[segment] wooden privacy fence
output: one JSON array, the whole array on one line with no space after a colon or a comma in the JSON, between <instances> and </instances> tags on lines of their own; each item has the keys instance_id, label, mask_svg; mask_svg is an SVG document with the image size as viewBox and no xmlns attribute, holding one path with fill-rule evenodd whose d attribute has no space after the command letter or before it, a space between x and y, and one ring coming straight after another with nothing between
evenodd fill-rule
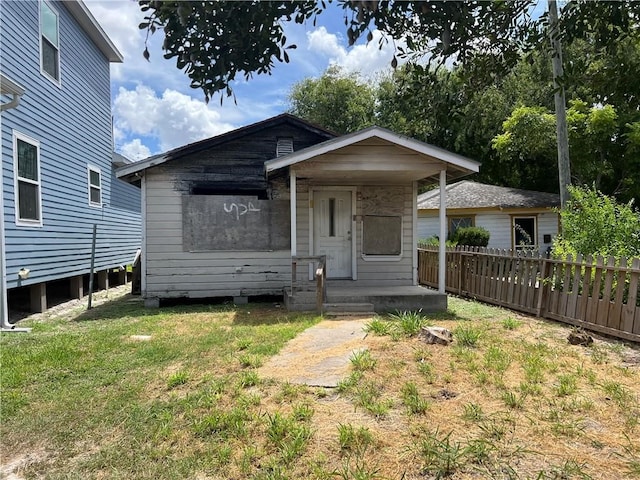
<instances>
[{"instance_id":1,"label":"wooden privacy fence","mask_svg":"<svg viewBox=\"0 0 640 480\"><path fill-rule=\"evenodd\" d=\"M570 256L565 259L546 258L530 251L516 252L505 250L463 247L447 248L446 257L446 288L448 292L566 323L640 343L640 259L591 257L578 255L575 260ZM418 248L419 263L418 274L420 283L432 287L438 287L438 247Z\"/></svg>"}]
</instances>

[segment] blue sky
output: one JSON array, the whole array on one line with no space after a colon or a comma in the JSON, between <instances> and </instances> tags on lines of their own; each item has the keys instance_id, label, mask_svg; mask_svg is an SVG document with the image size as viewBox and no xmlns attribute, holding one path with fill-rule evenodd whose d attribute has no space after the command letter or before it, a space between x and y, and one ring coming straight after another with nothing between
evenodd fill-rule
<instances>
[{"instance_id":1,"label":"blue sky","mask_svg":"<svg viewBox=\"0 0 640 480\"><path fill-rule=\"evenodd\" d=\"M238 80L233 85L238 104L225 97L222 107L217 96L206 105L202 91L190 89L188 77L175 67L175 60L164 60L160 46L164 37L160 31L151 37L149 48L152 60L148 62L141 56L144 49L144 32L137 28L143 17L135 0L84 0L87 6L125 58L123 64L111 64L111 83L115 149L127 157L136 160L186 144L222 133L284 112L288 108L287 97L292 85L307 77L318 77L332 64L340 65L345 71L357 72L368 80L388 70L395 49L390 43L379 50L376 33L370 45L361 44L351 47L347 46L342 10L334 5L333 10L320 16L316 24L287 27L284 34L299 48L290 51L290 64L277 64L271 76L255 76L248 81Z\"/></svg>"}]
</instances>

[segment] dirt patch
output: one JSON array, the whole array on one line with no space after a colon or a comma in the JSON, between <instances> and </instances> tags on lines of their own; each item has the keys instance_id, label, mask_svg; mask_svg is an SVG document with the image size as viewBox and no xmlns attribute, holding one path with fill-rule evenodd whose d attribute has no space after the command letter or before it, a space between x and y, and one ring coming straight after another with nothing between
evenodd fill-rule
<instances>
[{"instance_id":1,"label":"dirt patch","mask_svg":"<svg viewBox=\"0 0 640 480\"><path fill-rule=\"evenodd\" d=\"M13 323L26 321L37 322L43 322L52 319L60 319L73 320L87 310L88 296L78 299L74 299L54 306L41 313L36 313L26 316L22 316L8 319ZM105 303L123 298L131 292L131 283L122 285L99 291L94 293L92 299L92 306L95 307ZM131 301L142 301L140 297L131 297Z\"/></svg>"},{"instance_id":2,"label":"dirt patch","mask_svg":"<svg viewBox=\"0 0 640 480\"><path fill-rule=\"evenodd\" d=\"M24 454L20 454L7 461L3 458L0 464L0 479L7 480L22 480L25 478L21 475L21 471L26 467L33 463L41 462L45 460L47 455L44 451L35 451Z\"/></svg>"},{"instance_id":3,"label":"dirt patch","mask_svg":"<svg viewBox=\"0 0 640 480\"><path fill-rule=\"evenodd\" d=\"M287 382L312 386L335 387L338 383L350 370L350 357L353 352L367 347L365 340L366 335L364 331L365 319L356 320L326 320L308 329L287 343L280 353L271 359L259 369L258 374L262 377L267 377Z\"/></svg>"}]
</instances>

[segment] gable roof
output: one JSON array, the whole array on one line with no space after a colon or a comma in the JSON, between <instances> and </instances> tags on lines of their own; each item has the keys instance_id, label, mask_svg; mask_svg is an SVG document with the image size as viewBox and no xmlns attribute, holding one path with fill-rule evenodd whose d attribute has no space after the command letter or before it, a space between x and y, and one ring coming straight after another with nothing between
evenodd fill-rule
<instances>
[{"instance_id":1,"label":"gable roof","mask_svg":"<svg viewBox=\"0 0 640 480\"><path fill-rule=\"evenodd\" d=\"M480 164L473 160L443 149L420 141L415 139L397 134L389 130L377 126L374 126L346 135L331 139L288 155L264 162L267 173L291 166L320 155L332 152L351 145L373 138L381 139L397 146L406 148L414 152L428 156L453 166L453 170L457 172L457 177L473 173L478 171Z\"/></svg>"},{"instance_id":2,"label":"gable roof","mask_svg":"<svg viewBox=\"0 0 640 480\"><path fill-rule=\"evenodd\" d=\"M123 62L123 56L118 50L88 9L82 0L70 0L63 3L78 23L110 62L119 63Z\"/></svg>"},{"instance_id":3,"label":"gable roof","mask_svg":"<svg viewBox=\"0 0 640 480\"><path fill-rule=\"evenodd\" d=\"M556 194L490 185L471 181L465 180L446 186L447 198L447 209L501 208L546 208L560 206L560 196ZM437 210L439 206L439 193L441 189L437 188L419 195L417 201L419 210Z\"/></svg>"},{"instance_id":4,"label":"gable roof","mask_svg":"<svg viewBox=\"0 0 640 480\"><path fill-rule=\"evenodd\" d=\"M133 175L139 172L191 154L210 149L226 142L252 134L264 129L287 123L306 129L326 138L334 138L337 134L288 113L284 113L265 120L261 121L206 139L173 149L167 152L152 156L140 161L125 166L118 169L116 173L119 178L126 177Z\"/></svg>"}]
</instances>

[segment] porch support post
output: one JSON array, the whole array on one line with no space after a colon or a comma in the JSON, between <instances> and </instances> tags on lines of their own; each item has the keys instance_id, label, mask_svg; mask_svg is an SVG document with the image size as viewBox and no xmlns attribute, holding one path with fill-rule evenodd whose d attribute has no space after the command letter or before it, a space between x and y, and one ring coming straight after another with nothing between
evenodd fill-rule
<instances>
[{"instance_id":1,"label":"porch support post","mask_svg":"<svg viewBox=\"0 0 640 480\"><path fill-rule=\"evenodd\" d=\"M295 171L290 170L290 211L291 223L290 221L291 229L290 237L291 239L291 255L293 256L297 255L297 217L296 213L297 197L297 180Z\"/></svg>"},{"instance_id":2,"label":"porch support post","mask_svg":"<svg viewBox=\"0 0 640 480\"><path fill-rule=\"evenodd\" d=\"M443 294L445 293L446 269L446 189L446 169L440 171L439 183L440 193L439 220L439 241L438 284L438 291Z\"/></svg>"}]
</instances>

